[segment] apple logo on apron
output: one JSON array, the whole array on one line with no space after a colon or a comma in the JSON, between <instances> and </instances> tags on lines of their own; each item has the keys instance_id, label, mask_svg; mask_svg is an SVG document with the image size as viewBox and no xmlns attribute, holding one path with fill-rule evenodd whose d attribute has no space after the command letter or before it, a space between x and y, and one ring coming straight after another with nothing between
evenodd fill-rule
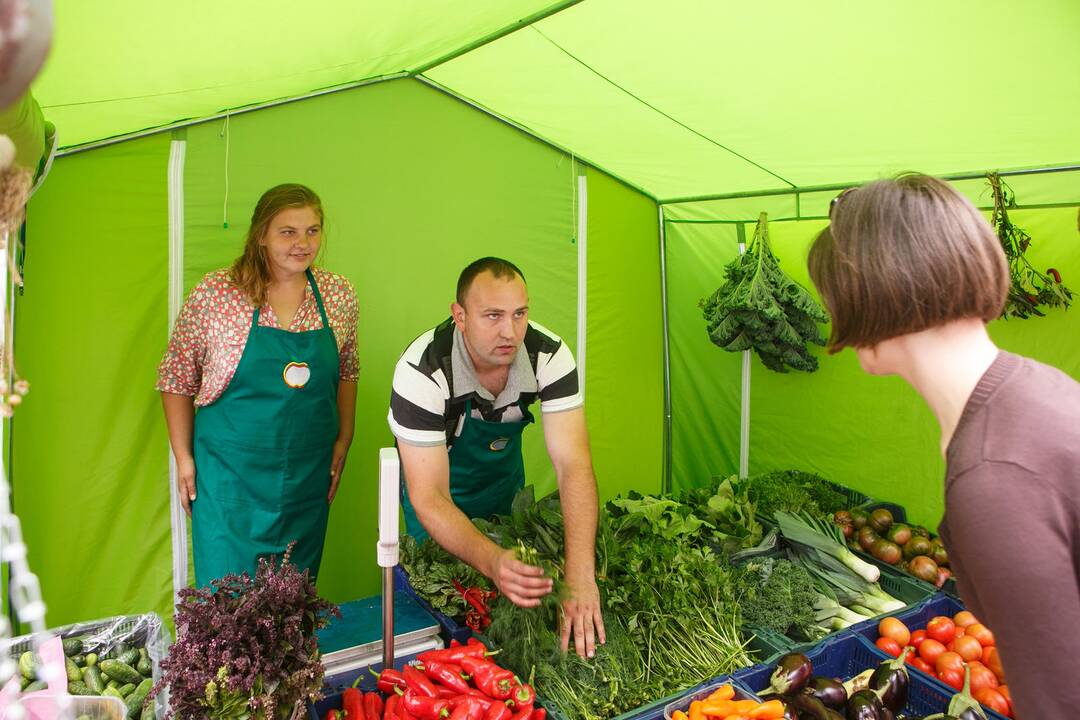
<instances>
[{"instance_id":1,"label":"apple logo on apron","mask_svg":"<svg viewBox=\"0 0 1080 720\"><path fill-rule=\"evenodd\" d=\"M304 387L310 379L311 373L310 369L307 363L290 362L285 367L283 371L283 377L285 384L292 388L297 389Z\"/></svg>"}]
</instances>

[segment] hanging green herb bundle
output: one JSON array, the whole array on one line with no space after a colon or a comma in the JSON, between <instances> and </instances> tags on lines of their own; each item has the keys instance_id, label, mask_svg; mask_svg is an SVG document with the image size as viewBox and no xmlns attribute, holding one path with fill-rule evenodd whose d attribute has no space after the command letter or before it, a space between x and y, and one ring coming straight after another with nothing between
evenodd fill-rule
<instances>
[{"instance_id":1,"label":"hanging green herb bundle","mask_svg":"<svg viewBox=\"0 0 1080 720\"><path fill-rule=\"evenodd\" d=\"M1026 252L1030 246L1031 238L1025 231L1012 223L1008 215L1008 207L1015 207L1015 198L1011 188L1001 180L997 173L988 173L987 178L993 193L994 208L991 220L1009 263L1011 282L1003 317L1027 318L1032 315L1041 316L1046 315L1039 307L1070 307L1073 293L1062 284L1060 273L1054 268L1048 268L1045 274L1038 271L1026 257Z\"/></svg>"},{"instance_id":2,"label":"hanging green herb bundle","mask_svg":"<svg viewBox=\"0 0 1080 720\"><path fill-rule=\"evenodd\" d=\"M703 309L711 341L725 350L735 352L753 349L768 368L778 372L787 372L788 368L812 372L818 368L817 359L808 351L807 342L823 346L826 342L817 324L828 322L828 316L807 291L783 272L770 248L766 213L761 213L753 238L745 252L725 267L725 282L716 292L698 304Z\"/></svg>"}]
</instances>

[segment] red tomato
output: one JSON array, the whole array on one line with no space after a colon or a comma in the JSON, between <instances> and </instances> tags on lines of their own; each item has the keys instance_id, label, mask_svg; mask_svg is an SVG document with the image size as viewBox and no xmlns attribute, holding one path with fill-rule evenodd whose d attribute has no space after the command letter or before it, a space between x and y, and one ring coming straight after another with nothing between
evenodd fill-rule
<instances>
[{"instance_id":1,"label":"red tomato","mask_svg":"<svg viewBox=\"0 0 1080 720\"><path fill-rule=\"evenodd\" d=\"M957 613L954 618L954 622L957 627L966 627L979 621L975 617L970 611L964 610Z\"/></svg>"},{"instance_id":2,"label":"red tomato","mask_svg":"<svg viewBox=\"0 0 1080 720\"><path fill-rule=\"evenodd\" d=\"M998 649L992 646L984 648L982 661L995 675L1000 682L1005 682L1005 675Z\"/></svg>"},{"instance_id":3,"label":"red tomato","mask_svg":"<svg viewBox=\"0 0 1080 720\"><path fill-rule=\"evenodd\" d=\"M921 671L931 676L935 676L934 668L920 657L915 657L910 664Z\"/></svg>"},{"instance_id":4,"label":"red tomato","mask_svg":"<svg viewBox=\"0 0 1080 720\"><path fill-rule=\"evenodd\" d=\"M946 652L945 646L936 640L928 638L920 643L918 650L921 658L927 663L934 666L939 656Z\"/></svg>"},{"instance_id":5,"label":"red tomato","mask_svg":"<svg viewBox=\"0 0 1080 720\"><path fill-rule=\"evenodd\" d=\"M995 644L993 633L985 626L978 622L967 627L967 634L978 640L983 647L994 646Z\"/></svg>"},{"instance_id":6,"label":"red tomato","mask_svg":"<svg viewBox=\"0 0 1080 720\"><path fill-rule=\"evenodd\" d=\"M875 644L881 650L894 657L899 657L902 651L901 646L893 639L886 637L879 637Z\"/></svg>"},{"instance_id":7,"label":"red tomato","mask_svg":"<svg viewBox=\"0 0 1080 720\"><path fill-rule=\"evenodd\" d=\"M1007 685L1003 684L996 689L1008 702L1012 709L1012 704L1011 694Z\"/></svg>"},{"instance_id":8,"label":"red tomato","mask_svg":"<svg viewBox=\"0 0 1080 720\"><path fill-rule=\"evenodd\" d=\"M939 616L930 620L926 629L927 637L934 639L945 645L954 639L956 632L956 627L952 620L947 617Z\"/></svg>"},{"instance_id":9,"label":"red tomato","mask_svg":"<svg viewBox=\"0 0 1080 720\"><path fill-rule=\"evenodd\" d=\"M950 669L957 670L961 676L961 680L963 679L964 669L964 662L961 656L954 652L947 651L939 655L935 663L935 668L939 674Z\"/></svg>"},{"instance_id":10,"label":"red tomato","mask_svg":"<svg viewBox=\"0 0 1080 720\"><path fill-rule=\"evenodd\" d=\"M881 620L878 627L879 636L889 638L895 641L901 648L908 645L911 639L911 634L908 628L901 621L894 617L886 617Z\"/></svg>"},{"instance_id":11,"label":"red tomato","mask_svg":"<svg viewBox=\"0 0 1080 720\"><path fill-rule=\"evenodd\" d=\"M917 648L926 637L926 631L921 629L916 631L911 634L910 644Z\"/></svg>"},{"instance_id":12,"label":"red tomato","mask_svg":"<svg viewBox=\"0 0 1080 720\"><path fill-rule=\"evenodd\" d=\"M938 678L943 682L958 691L963 690L964 680L964 674L962 669L948 668L938 674Z\"/></svg>"},{"instance_id":13,"label":"red tomato","mask_svg":"<svg viewBox=\"0 0 1080 720\"><path fill-rule=\"evenodd\" d=\"M1010 703L996 690L992 688L983 688L978 691L972 691L973 697L983 705L995 711L1005 715L1009 715L1011 711Z\"/></svg>"},{"instance_id":14,"label":"red tomato","mask_svg":"<svg viewBox=\"0 0 1080 720\"><path fill-rule=\"evenodd\" d=\"M962 637L966 634L966 628L959 626L958 625L955 629L954 639Z\"/></svg>"},{"instance_id":15,"label":"red tomato","mask_svg":"<svg viewBox=\"0 0 1080 720\"><path fill-rule=\"evenodd\" d=\"M953 641L954 651L958 653L965 661L969 661L979 660L982 656L982 647L978 640L969 635L957 638Z\"/></svg>"},{"instance_id":16,"label":"red tomato","mask_svg":"<svg viewBox=\"0 0 1080 720\"><path fill-rule=\"evenodd\" d=\"M980 662L973 662L969 664L971 691L974 693L977 689L986 688L997 688L999 684L995 674Z\"/></svg>"}]
</instances>

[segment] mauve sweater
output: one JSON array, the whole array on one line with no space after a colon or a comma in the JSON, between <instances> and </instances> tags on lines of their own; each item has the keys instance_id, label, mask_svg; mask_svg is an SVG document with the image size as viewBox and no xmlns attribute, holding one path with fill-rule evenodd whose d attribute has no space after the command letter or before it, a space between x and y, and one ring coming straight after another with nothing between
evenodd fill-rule
<instances>
[{"instance_id":1,"label":"mauve sweater","mask_svg":"<svg viewBox=\"0 0 1080 720\"><path fill-rule=\"evenodd\" d=\"M967 403L946 454L945 514L939 529L965 605L994 632L1017 720L1080 719L1080 384L1055 368L1002 351L977 385Z\"/></svg>"}]
</instances>

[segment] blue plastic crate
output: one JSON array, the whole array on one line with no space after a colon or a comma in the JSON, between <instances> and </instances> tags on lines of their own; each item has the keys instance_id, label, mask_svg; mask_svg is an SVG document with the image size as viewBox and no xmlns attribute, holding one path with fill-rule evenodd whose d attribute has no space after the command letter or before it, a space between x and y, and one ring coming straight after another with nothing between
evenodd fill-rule
<instances>
[{"instance_id":1,"label":"blue plastic crate","mask_svg":"<svg viewBox=\"0 0 1080 720\"><path fill-rule=\"evenodd\" d=\"M846 681L868 669L875 668L887 657L860 635L853 633L846 633L828 639L817 645L803 651L814 666L814 675L840 679ZM949 689L927 680L925 675L912 671L908 700L902 712L907 715L920 716L944 712L954 692ZM756 694L766 691L775 668L773 664L763 664L734 673L734 679L745 688Z\"/></svg>"},{"instance_id":2,"label":"blue plastic crate","mask_svg":"<svg viewBox=\"0 0 1080 720\"><path fill-rule=\"evenodd\" d=\"M929 621L936 616L952 617L965 608L960 601L946 594L938 593L917 607L893 614L913 632L919 629L924 629ZM878 637L877 624L868 622L852 627L851 631L861 637L882 660L889 656L874 645ZM936 687L951 698L957 691L936 678L912 668L911 674ZM992 720L1005 720L1003 716L983 706L987 714Z\"/></svg>"},{"instance_id":3,"label":"blue plastic crate","mask_svg":"<svg viewBox=\"0 0 1080 720\"><path fill-rule=\"evenodd\" d=\"M444 641L448 644L453 640L464 644L472 634L472 630L467 626L459 623L448 616L434 609L428 601L418 594L410 584L408 574L400 564L394 567L395 589L401 590L413 599L425 610L432 615L439 624Z\"/></svg>"}]
</instances>

